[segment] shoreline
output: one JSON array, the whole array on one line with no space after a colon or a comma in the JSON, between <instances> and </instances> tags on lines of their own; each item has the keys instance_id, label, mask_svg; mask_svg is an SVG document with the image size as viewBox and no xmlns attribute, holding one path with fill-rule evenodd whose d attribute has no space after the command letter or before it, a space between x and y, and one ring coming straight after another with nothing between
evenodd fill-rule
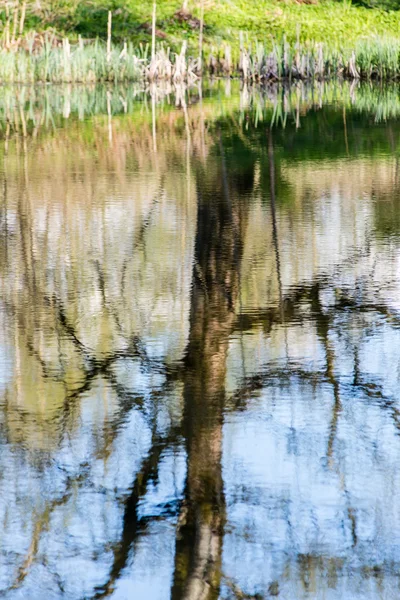
<instances>
[{"instance_id":1,"label":"shoreline","mask_svg":"<svg viewBox=\"0 0 400 600\"><path fill-rule=\"evenodd\" d=\"M242 44L237 59L232 58L232 48L223 43L224 53L205 51L200 58L189 54L186 41L183 41L180 52L176 53L162 45L152 51L150 57L148 48L136 48L131 42L120 46L98 40L88 43L81 40L74 44L66 37L59 42L52 36L43 36L41 45L27 49L22 47L3 49L0 53L0 84L17 83L120 83L169 81L175 83L193 83L205 76L238 78L249 83L258 83L327 80L339 78L347 80L386 81L400 79L400 38L374 38L359 41L353 48L334 49L320 43L312 42L291 44L284 39L280 42L275 42L269 47L258 42L247 45Z\"/></svg>"}]
</instances>

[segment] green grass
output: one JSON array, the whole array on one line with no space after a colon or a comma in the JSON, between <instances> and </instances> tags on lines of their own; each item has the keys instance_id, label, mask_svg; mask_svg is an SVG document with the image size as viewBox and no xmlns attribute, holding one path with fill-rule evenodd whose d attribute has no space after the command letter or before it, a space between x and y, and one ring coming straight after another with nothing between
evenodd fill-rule
<instances>
[{"instance_id":1,"label":"green grass","mask_svg":"<svg viewBox=\"0 0 400 600\"><path fill-rule=\"evenodd\" d=\"M127 46L126 54L121 57L121 48L113 47L109 57L105 47L99 40L87 45L78 44L71 46L66 38L61 47L53 47L51 41L46 41L43 48L39 51L32 52L18 51L3 52L0 56L0 83L30 83L39 82L62 83L92 83L100 81L109 82L135 81L143 78L143 68L131 45Z\"/></svg>"},{"instance_id":2,"label":"green grass","mask_svg":"<svg viewBox=\"0 0 400 600\"><path fill-rule=\"evenodd\" d=\"M210 11L206 16L206 21L213 30L215 36L235 41L239 31L245 31L248 37L267 41L272 38L279 39L284 35L288 41L294 43L299 35L301 41L312 40L318 42L323 42L330 46L340 46L344 44L353 44L360 38L373 36L398 35L400 26L400 17L397 12L389 12L350 5L340 2L321 2L315 5L301 5L294 3L274 2L263 0L256 2L246 2L242 0L236 0L232 2L220 2L218 11Z\"/></svg>"},{"instance_id":3,"label":"green grass","mask_svg":"<svg viewBox=\"0 0 400 600\"><path fill-rule=\"evenodd\" d=\"M339 75L352 78L394 79L400 75L400 12L352 5L348 0L340 1L322 0L315 4L298 4L292 0L205 0L205 21L203 63L205 67L212 65L217 74L239 74L245 55L246 79L255 80L271 78L327 78ZM148 76L152 1L124 0L42 0L40 4L30 4L26 21L27 37L22 45L28 51L3 51L0 55L0 82L27 82L40 81L53 82L132 81ZM179 18L176 13L182 6L181 0L157 0L157 44L160 60L156 80L164 77L169 68L174 69L175 52L179 52L184 40L188 42L188 57L198 57L200 0L188 0L188 19ZM107 17L109 8L113 16L112 25L113 53L108 58L103 39L107 31ZM54 33L44 35L45 42L42 46L33 35L33 31L50 29ZM77 42L91 37L92 43ZM121 55L123 41L128 49ZM65 36L72 40L71 48Z\"/></svg>"},{"instance_id":4,"label":"green grass","mask_svg":"<svg viewBox=\"0 0 400 600\"><path fill-rule=\"evenodd\" d=\"M205 0L205 44L221 49L224 42L230 42L235 53L239 47L239 32L244 32L248 42L258 40L270 46L273 39L280 40L284 34L289 42L294 43L299 35L301 41L311 40L324 43L334 48L346 45L353 45L360 39L376 36L397 37L400 32L400 13L352 5L348 2L321 0L315 5L298 4L291 0ZM26 22L31 28L53 27L60 31L91 38L106 36L108 8L113 10L113 33L115 40L129 39L135 44L150 42L149 26L151 22L152 1L146 0L87 0L83 2L59 0L53 0L45 18L40 12L30 13ZM190 47L197 48L198 32L197 24L180 20L174 15L183 3L179 0L157 0L157 28L165 38L161 38L167 46L177 50L186 38ZM188 10L193 16L200 18L200 1L189 0Z\"/></svg>"}]
</instances>

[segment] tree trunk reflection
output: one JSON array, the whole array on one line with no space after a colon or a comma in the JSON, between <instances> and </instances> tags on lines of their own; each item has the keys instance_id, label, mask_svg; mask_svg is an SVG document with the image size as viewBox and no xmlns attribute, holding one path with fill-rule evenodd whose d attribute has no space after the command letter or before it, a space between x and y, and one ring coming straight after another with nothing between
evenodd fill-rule
<instances>
[{"instance_id":1,"label":"tree trunk reflection","mask_svg":"<svg viewBox=\"0 0 400 600\"><path fill-rule=\"evenodd\" d=\"M183 503L178 526L174 579L171 597L175 599L218 599L221 578L222 544L225 516L225 503L221 463L222 447L223 412L225 396L226 364L229 340L235 322L235 303L238 295L240 263L241 259L246 207L241 204L227 180L223 148L221 143L222 162L221 170L208 186L206 173L202 172L198 179L198 211L191 301L189 341L185 359L184 392L184 431L187 455L187 476Z\"/></svg>"}]
</instances>

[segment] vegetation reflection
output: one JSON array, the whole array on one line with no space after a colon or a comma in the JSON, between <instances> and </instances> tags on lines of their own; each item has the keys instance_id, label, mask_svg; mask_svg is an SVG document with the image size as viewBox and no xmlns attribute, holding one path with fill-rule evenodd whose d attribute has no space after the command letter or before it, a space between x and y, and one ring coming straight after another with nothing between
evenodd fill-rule
<instances>
[{"instance_id":1,"label":"vegetation reflection","mask_svg":"<svg viewBox=\"0 0 400 600\"><path fill-rule=\"evenodd\" d=\"M377 589L393 594L399 565L396 557L397 507L394 495L400 409L396 395L399 316L397 302L398 226L393 218L398 189L398 125L352 104L350 88L344 88L325 106L313 89L268 90L263 94L243 88L230 102L218 88L211 92L179 90L173 102L156 90L147 102L135 100L118 116L113 115L115 96L97 90L99 110L91 97L92 112L81 122L71 101L31 96L3 103L0 285L1 289L1 488L5 500L0 505L4 533L0 553L1 592L10 599L17 590L35 597L39 580L41 597L100 598L143 589L157 597L201 599L266 597L293 593L304 599L329 588L356 598L357 588L372 599ZM268 471L268 439L274 439L284 458ZM383 489L392 507L387 516L376 506ZM371 360L385 341L390 351L376 366ZM258 556L271 559L271 571L257 571ZM286 469L316 478L305 485ZM41 110L54 103L48 125ZM251 522L259 515L269 515L260 526ZM381 484L369 490L368 476Z\"/></svg>"}]
</instances>

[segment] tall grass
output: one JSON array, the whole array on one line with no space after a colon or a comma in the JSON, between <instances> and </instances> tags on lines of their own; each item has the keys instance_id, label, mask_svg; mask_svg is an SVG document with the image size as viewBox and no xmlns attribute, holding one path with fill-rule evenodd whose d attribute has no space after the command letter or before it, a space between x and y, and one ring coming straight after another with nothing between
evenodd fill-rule
<instances>
[{"instance_id":1,"label":"tall grass","mask_svg":"<svg viewBox=\"0 0 400 600\"><path fill-rule=\"evenodd\" d=\"M280 43L275 42L272 46L272 50L259 43L248 49L242 49L237 71L247 80L320 79L327 79L339 76L350 79L379 79L384 80L400 78L400 39L376 37L358 41L353 48L331 48L323 44L310 41L289 44L285 39Z\"/></svg>"},{"instance_id":2,"label":"tall grass","mask_svg":"<svg viewBox=\"0 0 400 600\"><path fill-rule=\"evenodd\" d=\"M25 48L8 49L4 48L0 51L0 83L24 83L45 82L58 83L129 82L143 79L152 80L168 80L179 81L195 79L195 61L187 60L184 53L175 54L161 47L152 58L149 58L147 48L137 48L126 42L122 47L114 45L107 49L104 43L99 40L85 44L81 41L72 45L67 38L57 43L51 36L46 36L38 48L28 37Z\"/></svg>"},{"instance_id":3,"label":"tall grass","mask_svg":"<svg viewBox=\"0 0 400 600\"><path fill-rule=\"evenodd\" d=\"M212 48L205 52L202 61L197 55L194 59L186 55L185 41L179 54L161 46L155 53L150 53L147 47L135 47L129 43L122 46L108 46L99 40L89 43L78 42L72 45L67 38L57 41L46 35L39 46L35 44L34 38L27 37L25 47L3 48L0 52L0 83L32 83L36 82L71 83L109 82L118 83L143 80L157 81L164 80L178 82L195 80L198 75L207 74L229 76L240 76L246 81L295 80L323 80L338 76L350 79L376 79L385 80L400 78L400 39L375 37L358 41L353 48L332 48L323 44L310 41L290 43L285 40L272 42L268 45L257 42L247 45L241 44L239 53L235 56L226 42L220 49ZM198 72L201 64L202 73Z\"/></svg>"},{"instance_id":4,"label":"tall grass","mask_svg":"<svg viewBox=\"0 0 400 600\"><path fill-rule=\"evenodd\" d=\"M87 83L99 81L116 81L137 80L141 75L141 62L132 49L121 56L121 49L113 48L108 62L107 55L104 45L97 41L88 45L78 44L72 47L67 39L63 40L62 46L54 46L50 39L45 39L43 45L40 49L32 50L3 51L0 55L0 80L4 83L19 83L50 82L55 83L68 82L75 83L82 82Z\"/></svg>"}]
</instances>

